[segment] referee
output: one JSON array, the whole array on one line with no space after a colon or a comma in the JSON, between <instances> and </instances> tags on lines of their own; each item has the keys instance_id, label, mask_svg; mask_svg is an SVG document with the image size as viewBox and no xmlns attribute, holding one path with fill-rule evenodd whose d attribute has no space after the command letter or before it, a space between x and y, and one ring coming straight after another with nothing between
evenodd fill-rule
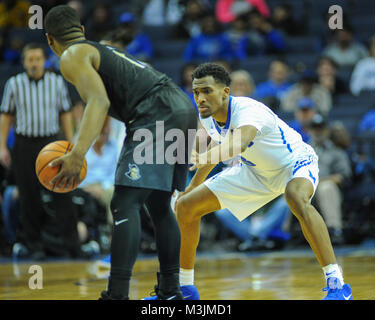
<instances>
[{"instance_id":1,"label":"referee","mask_svg":"<svg viewBox=\"0 0 375 320\"><path fill-rule=\"evenodd\" d=\"M20 73L10 78L6 83L0 108L1 117L0 160L5 167L13 169L14 175L20 198L20 213L17 234L17 241L24 245L28 250L29 256L33 259L44 259L45 253L41 238L45 213L42 207L41 194L42 187L35 173L35 163L38 152L47 144L57 140L60 129L59 121L66 139L72 142L73 136L73 126L71 112L71 105L66 85L61 75L44 70L45 56L43 47L39 44L33 43L25 46L22 53L24 67L26 72ZM71 257L80 257L80 248L77 230L77 215L69 194L60 194L47 191L52 195L53 206L55 210L58 223L66 248ZM15 131L15 141L12 156L6 144L10 129L14 125Z\"/></svg>"}]
</instances>

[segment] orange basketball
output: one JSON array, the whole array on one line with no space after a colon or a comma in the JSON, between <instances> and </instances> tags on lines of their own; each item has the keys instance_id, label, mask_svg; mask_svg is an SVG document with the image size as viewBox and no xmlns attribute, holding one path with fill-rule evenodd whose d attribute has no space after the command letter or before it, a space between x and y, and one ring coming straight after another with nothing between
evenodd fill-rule
<instances>
[{"instance_id":1,"label":"orange basketball","mask_svg":"<svg viewBox=\"0 0 375 320\"><path fill-rule=\"evenodd\" d=\"M54 185L50 185L50 181L57 175L60 169L60 166L53 167L47 166L50 162L58 158L71 151L74 145L66 141L55 141L45 146L39 153L35 163L36 174L41 184L46 188L54 192L61 193L66 193L71 191L77 188L78 184L68 188L66 187L58 188ZM85 158L82 167L80 177L81 181L85 178L87 171L87 163Z\"/></svg>"}]
</instances>

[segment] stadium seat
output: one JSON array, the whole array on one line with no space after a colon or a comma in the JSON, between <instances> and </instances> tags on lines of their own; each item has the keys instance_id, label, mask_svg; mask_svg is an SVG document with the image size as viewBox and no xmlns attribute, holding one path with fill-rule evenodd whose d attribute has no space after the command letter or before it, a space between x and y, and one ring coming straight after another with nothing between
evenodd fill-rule
<instances>
[{"instance_id":1,"label":"stadium seat","mask_svg":"<svg viewBox=\"0 0 375 320\"><path fill-rule=\"evenodd\" d=\"M288 37L287 40L287 48L288 52L293 53L309 53L316 52L317 50L317 42L318 40L316 36L309 35L309 36Z\"/></svg>"},{"instance_id":2,"label":"stadium seat","mask_svg":"<svg viewBox=\"0 0 375 320\"><path fill-rule=\"evenodd\" d=\"M163 40L159 40L161 41L154 41L155 55L156 57L165 58L171 58L182 57L187 44L187 41L181 40L169 41Z\"/></svg>"}]
</instances>

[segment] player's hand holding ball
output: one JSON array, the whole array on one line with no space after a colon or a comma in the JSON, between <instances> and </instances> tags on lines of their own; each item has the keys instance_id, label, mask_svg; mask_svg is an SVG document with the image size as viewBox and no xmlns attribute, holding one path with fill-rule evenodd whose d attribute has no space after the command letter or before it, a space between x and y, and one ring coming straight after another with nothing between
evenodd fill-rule
<instances>
[{"instance_id":1,"label":"player's hand holding ball","mask_svg":"<svg viewBox=\"0 0 375 320\"><path fill-rule=\"evenodd\" d=\"M66 141L56 141L45 146L40 152L36 161L36 173L41 184L49 190L60 193L65 193L74 190L86 176L87 168L86 158L72 151L74 145Z\"/></svg>"}]
</instances>

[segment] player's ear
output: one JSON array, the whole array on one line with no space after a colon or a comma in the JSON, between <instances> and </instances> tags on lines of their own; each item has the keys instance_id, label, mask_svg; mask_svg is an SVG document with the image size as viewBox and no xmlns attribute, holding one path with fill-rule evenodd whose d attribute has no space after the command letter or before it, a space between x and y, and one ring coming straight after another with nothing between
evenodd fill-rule
<instances>
[{"instance_id":1,"label":"player's ear","mask_svg":"<svg viewBox=\"0 0 375 320\"><path fill-rule=\"evenodd\" d=\"M85 28L82 24L81 26L81 30L84 35L85 33Z\"/></svg>"},{"instance_id":2,"label":"player's ear","mask_svg":"<svg viewBox=\"0 0 375 320\"><path fill-rule=\"evenodd\" d=\"M229 96L230 88L228 87L224 87L223 90L223 100L224 100Z\"/></svg>"},{"instance_id":3,"label":"player's ear","mask_svg":"<svg viewBox=\"0 0 375 320\"><path fill-rule=\"evenodd\" d=\"M53 46L54 44L54 40L50 34L46 33L45 36L46 34L48 44L49 46Z\"/></svg>"}]
</instances>

